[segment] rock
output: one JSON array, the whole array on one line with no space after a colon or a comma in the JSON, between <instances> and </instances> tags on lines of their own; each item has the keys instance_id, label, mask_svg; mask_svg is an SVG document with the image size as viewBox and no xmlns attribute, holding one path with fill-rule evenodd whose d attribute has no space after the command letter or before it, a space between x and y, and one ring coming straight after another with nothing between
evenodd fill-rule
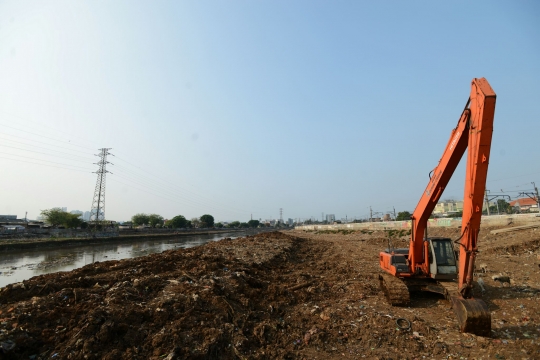
<instances>
[{"instance_id":1,"label":"rock","mask_svg":"<svg viewBox=\"0 0 540 360\"><path fill-rule=\"evenodd\" d=\"M497 274L499 275L493 275L492 278L494 281L498 281L502 283L510 283L510 278L511 277L500 274Z\"/></svg>"},{"instance_id":2,"label":"rock","mask_svg":"<svg viewBox=\"0 0 540 360\"><path fill-rule=\"evenodd\" d=\"M485 283L484 283L483 279L479 278L477 281L477 282L480 287L482 292L485 292L485 286L484 288Z\"/></svg>"},{"instance_id":3,"label":"rock","mask_svg":"<svg viewBox=\"0 0 540 360\"><path fill-rule=\"evenodd\" d=\"M480 270L485 273L488 271L488 265L484 263L483 263L479 265Z\"/></svg>"}]
</instances>

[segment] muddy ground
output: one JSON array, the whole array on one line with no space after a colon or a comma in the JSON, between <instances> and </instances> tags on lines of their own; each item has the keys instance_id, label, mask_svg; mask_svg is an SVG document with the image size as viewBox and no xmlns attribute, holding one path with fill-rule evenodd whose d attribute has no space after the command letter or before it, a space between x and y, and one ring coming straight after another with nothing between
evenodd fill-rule
<instances>
[{"instance_id":1,"label":"muddy ground","mask_svg":"<svg viewBox=\"0 0 540 360\"><path fill-rule=\"evenodd\" d=\"M484 299L492 312L492 336L488 338L459 333L449 302L435 295L414 293L410 307L392 307L387 304L378 286L378 253L387 246L389 234L394 238L394 245L407 246L408 238L404 232L365 231L330 233L291 231L283 233L267 233L234 240L228 239L194 248L170 251L141 258L95 263L70 272L44 275L0 289L0 359L333 359L540 359L540 229L493 235L483 228L480 238L482 251L477 258L483 268L478 274L484 281L485 293L477 288L476 295ZM430 234L459 238L459 229L435 229ZM510 277L510 284L493 281L492 276L501 273Z\"/></svg>"}]
</instances>

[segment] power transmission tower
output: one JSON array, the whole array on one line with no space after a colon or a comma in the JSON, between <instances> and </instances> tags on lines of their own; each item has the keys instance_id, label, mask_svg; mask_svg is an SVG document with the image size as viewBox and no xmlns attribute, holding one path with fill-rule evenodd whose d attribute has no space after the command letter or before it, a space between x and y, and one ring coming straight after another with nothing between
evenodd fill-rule
<instances>
[{"instance_id":1,"label":"power transmission tower","mask_svg":"<svg viewBox=\"0 0 540 360\"><path fill-rule=\"evenodd\" d=\"M105 201L106 175L109 171L106 170L106 165L110 163L107 160L107 156L110 155L109 151L112 148L102 148L100 153L95 155L101 159L98 163L94 163L99 166L98 171L94 172L98 174L92 205L90 217L90 222L97 222L105 220Z\"/></svg>"},{"instance_id":2,"label":"power transmission tower","mask_svg":"<svg viewBox=\"0 0 540 360\"><path fill-rule=\"evenodd\" d=\"M280 208L280 223L283 224L283 210L284 209Z\"/></svg>"}]
</instances>

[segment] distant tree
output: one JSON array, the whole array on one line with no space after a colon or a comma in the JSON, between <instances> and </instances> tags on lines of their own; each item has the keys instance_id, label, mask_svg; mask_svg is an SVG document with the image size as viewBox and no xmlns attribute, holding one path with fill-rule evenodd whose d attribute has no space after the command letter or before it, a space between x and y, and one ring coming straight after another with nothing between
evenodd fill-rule
<instances>
[{"instance_id":1,"label":"distant tree","mask_svg":"<svg viewBox=\"0 0 540 360\"><path fill-rule=\"evenodd\" d=\"M458 218L462 217L463 212L462 211L458 211L460 212L452 213L448 214L448 217L453 218Z\"/></svg>"},{"instance_id":2,"label":"distant tree","mask_svg":"<svg viewBox=\"0 0 540 360\"><path fill-rule=\"evenodd\" d=\"M240 224L240 228L248 228L250 227L248 223L244 222L243 222L241 223Z\"/></svg>"},{"instance_id":3,"label":"distant tree","mask_svg":"<svg viewBox=\"0 0 540 360\"><path fill-rule=\"evenodd\" d=\"M131 219L133 226L149 225L149 215L143 213L139 213L135 215L131 217Z\"/></svg>"},{"instance_id":4,"label":"distant tree","mask_svg":"<svg viewBox=\"0 0 540 360\"><path fill-rule=\"evenodd\" d=\"M152 227L154 228L158 226L156 225L160 225L160 226L164 223L164 219L161 215L155 214L151 214L149 215L148 216L148 224Z\"/></svg>"},{"instance_id":5,"label":"distant tree","mask_svg":"<svg viewBox=\"0 0 540 360\"><path fill-rule=\"evenodd\" d=\"M185 228L187 224L188 221L187 220L184 216L180 215L178 215L172 218L173 219L168 220L167 225L168 227L177 228Z\"/></svg>"},{"instance_id":6,"label":"distant tree","mask_svg":"<svg viewBox=\"0 0 540 360\"><path fill-rule=\"evenodd\" d=\"M66 228L77 228L82 226L83 222L80 218L81 214L72 214L64 211L60 208L51 208L53 209L42 210L41 214L44 218L46 223L50 224L52 226L63 226Z\"/></svg>"},{"instance_id":7,"label":"distant tree","mask_svg":"<svg viewBox=\"0 0 540 360\"><path fill-rule=\"evenodd\" d=\"M186 224L185 227L188 228L192 228L193 226L192 222L188 220L187 222L186 220Z\"/></svg>"},{"instance_id":8,"label":"distant tree","mask_svg":"<svg viewBox=\"0 0 540 360\"><path fill-rule=\"evenodd\" d=\"M230 228L236 228L240 226L240 222L238 221L234 221L228 224L229 229Z\"/></svg>"},{"instance_id":9,"label":"distant tree","mask_svg":"<svg viewBox=\"0 0 540 360\"><path fill-rule=\"evenodd\" d=\"M203 227L210 228L214 226L214 217L210 215L206 214L200 217L201 227Z\"/></svg>"},{"instance_id":10,"label":"distant tree","mask_svg":"<svg viewBox=\"0 0 540 360\"><path fill-rule=\"evenodd\" d=\"M403 221L410 220L411 214L411 213L407 211L402 211L404 212L398 212L396 219L396 221Z\"/></svg>"},{"instance_id":11,"label":"distant tree","mask_svg":"<svg viewBox=\"0 0 540 360\"><path fill-rule=\"evenodd\" d=\"M65 214L67 213L61 210L63 209L59 208L53 208L51 209L43 210L41 211L41 215L44 219L46 223L51 225L52 226L56 226L63 225L63 224L65 220Z\"/></svg>"},{"instance_id":12,"label":"distant tree","mask_svg":"<svg viewBox=\"0 0 540 360\"><path fill-rule=\"evenodd\" d=\"M223 223L219 222L214 225L216 228L222 228L224 227Z\"/></svg>"},{"instance_id":13,"label":"distant tree","mask_svg":"<svg viewBox=\"0 0 540 360\"><path fill-rule=\"evenodd\" d=\"M65 219L63 224L66 228L70 228L74 229L75 228L82 227L82 224L85 223L80 217L82 214L73 214L65 212Z\"/></svg>"},{"instance_id":14,"label":"distant tree","mask_svg":"<svg viewBox=\"0 0 540 360\"><path fill-rule=\"evenodd\" d=\"M260 223L259 220L250 220L246 223L250 226L249 227L253 228L257 228L258 227Z\"/></svg>"},{"instance_id":15,"label":"distant tree","mask_svg":"<svg viewBox=\"0 0 540 360\"><path fill-rule=\"evenodd\" d=\"M193 228L199 228L201 225L201 223L199 219L197 218L192 218L191 220L191 224Z\"/></svg>"},{"instance_id":16,"label":"distant tree","mask_svg":"<svg viewBox=\"0 0 540 360\"><path fill-rule=\"evenodd\" d=\"M502 199L498 199L497 202L499 209L500 212L509 214L513 213L513 209L512 207L506 200Z\"/></svg>"}]
</instances>

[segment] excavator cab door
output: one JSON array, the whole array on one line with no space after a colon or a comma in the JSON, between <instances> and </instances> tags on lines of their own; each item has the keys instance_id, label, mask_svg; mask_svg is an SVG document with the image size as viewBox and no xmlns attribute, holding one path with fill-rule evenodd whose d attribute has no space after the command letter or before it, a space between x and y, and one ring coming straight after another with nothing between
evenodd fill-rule
<instances>
[{"instance_id":1,"label":"excavator cab door","mask_svg":"<svg viewBox=\"0 0 540 360\"><path fill-rule=\"evenodd\" d=\"M430 253L428 257L430 269L430 274L431 278L439 280L452 280L457 278L457 263L453 246L452 240L448 238L429 238L429 249Z\"/></svg>"}]
</instances>

